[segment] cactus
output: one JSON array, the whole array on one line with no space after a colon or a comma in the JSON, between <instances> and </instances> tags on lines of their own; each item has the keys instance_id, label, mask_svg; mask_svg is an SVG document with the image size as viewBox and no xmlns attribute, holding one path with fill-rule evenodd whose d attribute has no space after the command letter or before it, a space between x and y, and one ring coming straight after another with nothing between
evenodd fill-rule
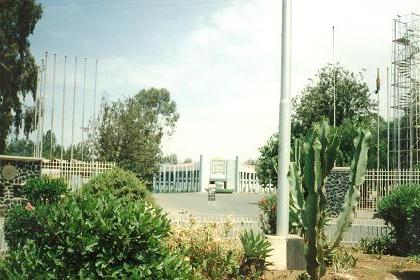
<instances>
[{"instance_id":1,"label":"cactus","mask_svg":"<svg viewBox=\"0 0 420 280\"><path fill-rule=\"evenodd\" d=\"M331 131L329 124L325 121L315 125L311 135L304 140L295 141L294 154L294 161L290 165L289 182L291 187L290 198L290 218L297 233L304 237L306 246L305 254L307 265L307 271L312 279L320 279L325 273L326 269L325 258L341 241L344 231L350 227L355 208L358 201L358 187L363 183L366 166L369 134L368 130L361 130L355 141L355 151L352 163L350 177L351 186L347 192L342 212L339 216L337 224L337 231L334 235L332 242L327 241L324 230L328 218L326 211L327 204L325 196L325 179L332 170L338 152L339 140L335 130Z\"/></svg>"}]
</instances>

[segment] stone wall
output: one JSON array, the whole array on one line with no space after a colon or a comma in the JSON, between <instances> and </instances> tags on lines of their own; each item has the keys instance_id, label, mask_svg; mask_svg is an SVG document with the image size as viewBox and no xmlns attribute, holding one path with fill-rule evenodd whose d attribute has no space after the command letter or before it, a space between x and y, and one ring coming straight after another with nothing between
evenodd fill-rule
<instances>
[{"instance_id":1,"label":"stone wall","mask_svg":"<svg viewBox=\"0 0 420 280\"><path fill-rule=\"evenodd\" d=\"M8 205L21 198L21 191L22 187L26 182L30 178L37 177L41 176L41 159L22 157L4 156L0 156L0 205Z\"/></svg>"},{"instance_id":2,"label":"stone wall","mask_svg":"<svg viewBox=\"0 0 420 280\"><path fill-rule=\"evenodd\" d=\"M331 172L327 179L326 184L325 182L327 205L327 209L332 216L336 216L340 213L342 209L342 205L344 201L345 195L349 187L349 175L350 169L347 167L335 167Z\"/></svg>"}]
</instances>

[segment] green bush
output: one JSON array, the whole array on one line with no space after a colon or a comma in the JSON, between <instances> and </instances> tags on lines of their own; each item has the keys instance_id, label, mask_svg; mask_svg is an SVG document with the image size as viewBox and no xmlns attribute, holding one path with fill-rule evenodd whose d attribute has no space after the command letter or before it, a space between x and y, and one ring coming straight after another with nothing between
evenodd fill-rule
<instances>
[{"instance_id":1,"label":"green bush","mask_svg":"<svg viewBox=\"0 0 420 280\"><path fill-rule=\"evenodd\" d=\"M76 193L69 195L59 204L37 207L35 213L42 227L42 231L33 240L29 237L25 244L10 252L0 273L6 279L143 279L192 279L191 266L184 260L176 254L169 251L165 241L169 234L170 227L169 222L161 210L143 201L129 201L117 198L107 190L100 194Z\"/></svg>"},{"instance_id":2,"label":"green bush","mask_svg":"<svg viewBox=\"0 0 420 280\"><path fill-rule=\"evenodd\" d=\"M391 254L396 251L395 250L396 241L393 235L394 234L385 234L380 237L374 238L364 238L360 240L360 242L359 246L365 254L384 254L386 255Z\"/></svg>"},{"instance_id":3,"label":"green bush","mask_svg":"<svg viewBox=\"0 0 420 280\"><path fill-rule=\"evenodd\" d=\"M42 232L42 227L34 210L29 210L21 205L17 205L12 208L6 212L6 215L4 227L4 231L5 239L7 243L10 250L14 250L21 246L23 246L27 239L35 239L41 230Z\"/></svg>"},{"instance_id":4,"label":"green bush","mask_svg":"<svg viewBox=\"0 0 420 280\"><path fill-rule=\"evenodd\" d=\"M338 248L333 251L332 262L332 266L335 273L346 273L350 271L353 267L355 267L357 259L352 255L350 251L343 248Z\"/></svg>"},{"instance_id":5,"label":"green bush","mask_svg":"<svg viewBox=\"0 0 420 280\"><path fill-rule=\"evenodd\" d=\"M277 198L275 194L269 194L260 200L258 203L259 211L260 209L259 217L261 228L264 234L276 234L276 224ZM301 235L302 231L297 224L292 223L291 218L289 221L289 233Z\"/></svg>"},{"instance_id":6,"label":"green bush","mask_svg":"<svg viewBox=\"0 0 420 280\"><path fill-rule=\"evenodd\" d=\"M265 239L265 236L261 234L256 234L252 231L245 231L240 237L244 252L240 265L239 274L246 279L260 279L264 272L266 268L266 259L269 255L272 250L270 247L271 245L269 241Z\"/></svg>"},{"instance_id":7,"label":"green bush","mask_svg":"<svg viewBox=\"0 0 420 280\"><path fill-rule=\"evenodd\" d=\"M378 216L384 219L386 223L392 225L394 229L394 235L396 239L395 254L405 256L411 254L420 254L420 185L405 185L397 188L379 202L378 207Z\"/></svg>"},{"instance_id":8,"label":"green bush","mask_svg":"<svg viewBox=\"0 0 420 280\"><path fill-rule=\"evenodd\" d=\"M82 186L82 192L96 194L109 190L117 197L121 198L125 198L131 200L143 200L145 199L151 202L152 198L150 193L147 189L146 184L136 177L134 173L118 168L113 169L105 172L95 176L85 184Z\"/></svg>"},{"instance_id":9,"label":"green bush","mask_svg":"<svg viewBox=\"0 0 420 280\"><path fill-rule=\"evenodd\" d=\"M275 194L270 194L263 198L258 202L258 206L260 210L260 222L262 231L266 234L275 234L276 232L276 217L277 199Z\"/></svg>"},{"instance_id":10,"label":"green bush","mask_svg":"<svg viewBox=\"0 0 420 280\"><path fill-rule=\"evenodd\" d=\"M60 198L68 192L68 187L66 183L61 179L53 179L46 177L38 177L27 180L26 185L22 189L22 194L28 199L31 204L36 205L41 204L45 204L57 202Z\"/></svg>"}]
</instances>

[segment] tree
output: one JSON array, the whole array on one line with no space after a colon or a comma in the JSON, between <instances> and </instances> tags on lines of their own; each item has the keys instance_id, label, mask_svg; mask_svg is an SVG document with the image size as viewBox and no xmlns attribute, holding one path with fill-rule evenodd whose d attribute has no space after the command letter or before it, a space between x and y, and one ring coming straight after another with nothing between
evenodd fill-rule
<instances>
[{"instance_id":1,"label":"tree","mask_svg":"<svg viewBox=\"0 0 420 280\"><path fill-rule=\"evenodd\" d=\"M151 182L153 174L157 171L157 166L161 159L161 140L164 135L172 133L179 116L176 110L176 103L170 99L170 93L165 89L159 89L152 88L142 90L133 97L121 100L104 105L103 113L99 124L93 137L89 141L93 143L94 153L100 160L115 162L122 167L132 171L145 181Z\"/></svg>"},{"instance_id":2,"label":"tree","mask_svg":"<svg viewBox=\"0 0 420 280\"><path fill-rule=\"evenodd\" d=\"M178 159L176 154L173 153L162 157L161 159L161 163L176 164L178 163Z\"/></svg>"},{"instance_id":3,"label":"tree","mask_svg":"<svg viewBox=\"0 0 420 280\"><path fill-rule=\"evenodd\" d=\"M260 153L260 157L256 160L256 173L261 185L264 187L274 186L275 188L277 185L277 180L278 152L278 139L277 134L275 134L269 138L266 144L259 149Z\"/></svg>"},{"instance_id":4,"label":"tree","mask_svg":"<svg viewBox=\"0 0 420 280\"><path fill-rule=\"evenodd\" d=\"M345 120L350 120L358 122L365 122L372 117L372 111L376 105L370 98L369 89L361 74L357 75L339 65L334 67L329 65L320 70L314 79L310 79L309 85L302 91L301 95L293 100L295 113L293 117L297 123L301 125L304 130L310 129L315 122L319 122L323 118L327 118L331 126L334 122L334 76L336 87L336 126L340 126Z\"/></svg>"},{"instance_id":5,"label":"tree","mask_svg":"<svg viewBox=\"0 0 420 280\"><path fill-rule=\"evenodd\" d=\"M17 135L23 123L25 125L25 132L29 132L32 126L33 114L33 108L26 111L23 101L30 92L34 100L37 84L37 67L34 59L29 49L30 45L28 39L29 35L33 33L34 28L37 22L41 18L42 12L41 4L37 4L35 0L7 0L5 1L0 1L0 153L4 153L6 148L6 141L13 127Z\"/></svg>"}]
</instances>

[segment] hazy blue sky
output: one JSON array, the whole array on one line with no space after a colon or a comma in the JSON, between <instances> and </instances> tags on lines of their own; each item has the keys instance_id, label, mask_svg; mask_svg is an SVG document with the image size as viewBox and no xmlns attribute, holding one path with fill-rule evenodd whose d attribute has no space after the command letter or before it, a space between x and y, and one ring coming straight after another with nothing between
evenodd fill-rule
<instances>
[{"instance_id":1,"label":"hazy blue sky","mask_svg":"<svg viewBox=\"0 0 420 280\"><path fill-rule=\"evenodd\" d=\"M77 108L76 138L80 140L81 114L81 94L83 90L83 57L98 59L98 93L106 92L111 101L134 94L142 88L149 87L167 88L176 102L181 116L174 135L165 139L163 146L165 153L178 153L181 158L190 157L196 159L200 153L212 156L232 157L238 155L245 159L258 157L258 149L277 128L280 85L281 0L275 0L101 0L46 0L41 2L44 6L44 14L31 38L32 49L39 63L45 52L49 51L47 95L51 97L52 87L52 53L57 52L55 98L56 110L54 123L61 122L61 102L63 86L63 54L68 55L65 120L67 144L70 138L73 87L74 57L79 57L76 86ZM392 21L394 17L412 12L420 13L420 0L293 0L293 95L297 95L319 68L332 60L332 25L336 26L336 58L342 65L356 72L366 69L364 73L369 85L373 87L377 66L381 69L382 80L385 81L385 69L389 66L391 54ZM86 87L86 119L93 113L93 103L94 59L89 59L87 64ZM56 133L61 134L60 129L56 128ZM382 103L386 101L384 93Z\"/></svg>"}]
</instances>

